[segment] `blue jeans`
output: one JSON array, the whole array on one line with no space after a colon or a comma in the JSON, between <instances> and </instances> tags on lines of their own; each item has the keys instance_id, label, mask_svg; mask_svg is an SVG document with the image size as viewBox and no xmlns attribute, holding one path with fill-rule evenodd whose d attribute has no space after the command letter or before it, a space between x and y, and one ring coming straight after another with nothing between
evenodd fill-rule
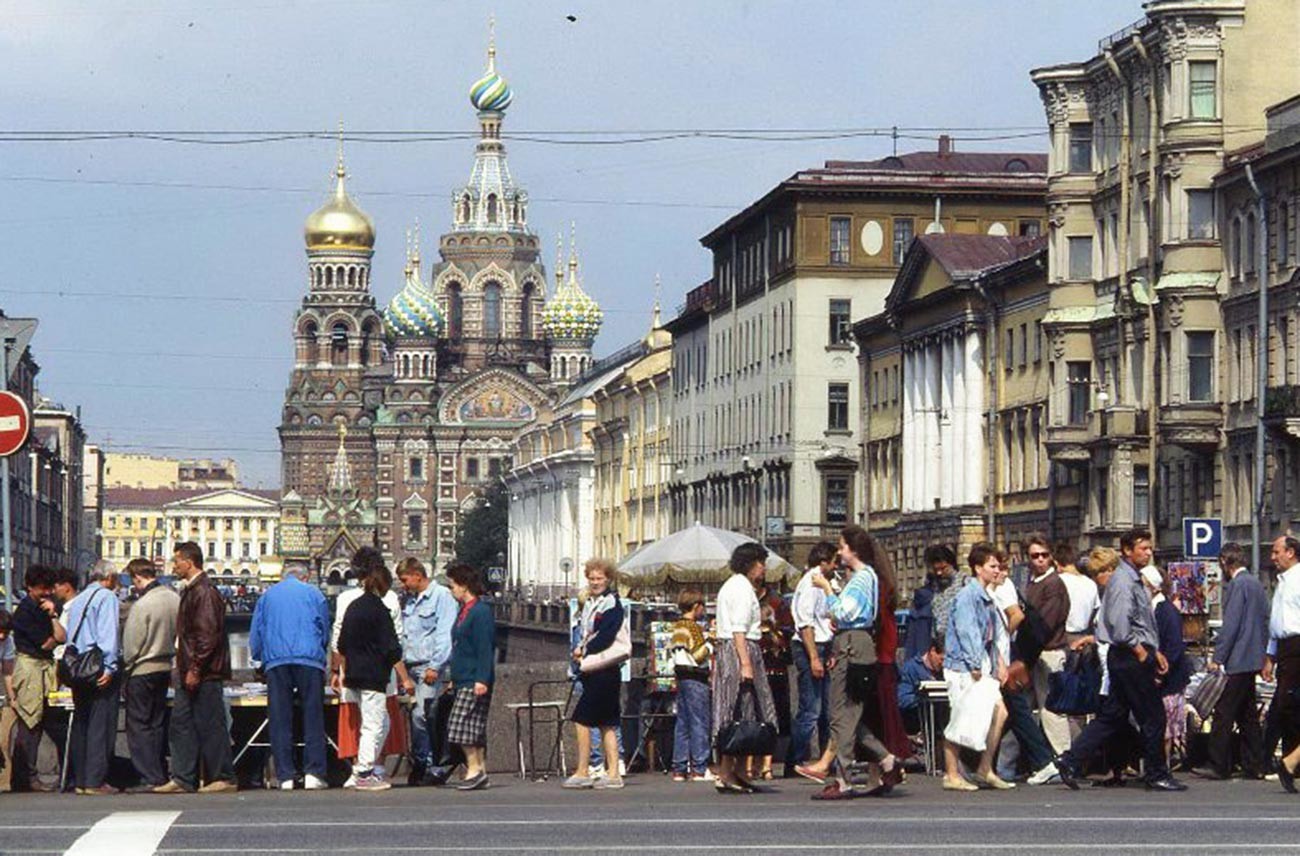
<instances>
[{"instance_id":1,"label":"blue jeans","mask_svg":"<svg viewBox=\"0 0 1300 856\"><path fill-rule=\"evenodd\" d=\"M432 732L433 724L428 719L427 713L432 712L432 705L426 705L426 701L435 700L442 694L446 682L440 679L431 685L424 682L423 678L425 666L407 667L416 686L414 704L411 709L412 724L410 741L411 745L410 753L413 764L418 770L427 771L435 765L433 736Z\"/></svg>"},{"instance_id":2,"label":"blue jeans","mask_svg":"<svg viewBox=\"0 0 1300 856\"><path fill-rule=\"evenodd\" d=\"M797 673L798 687L798 706L787 756L787 768L810 761L815 760L816 750L825 740L829 732L828 690L829 667L820 680L813 677L807 651L800 639L794 639L790 645ZM817 646L819 656L824 666L829 661L830 643L822 643Z\"/></svg>"},{"instance_id":3,"label":"blue jeans","mask_svg":"<svg viewBox=\"0 0 1300 856\"><path fill-rule=\"evenodd\" d=\"M702 774L708 769L711 751L711 689L705 681L684 679L677 682L677 700L672 767L672 772L683 774L689 773Z\"/></svg>"},{"instance_id":4,"label":"blue jeans","mask_svg":"<svg viewBox=\"0 0 1300 856\"><path fill-rule=\"evenodd\" d=\"M295 694L302 711L303 755L303 773L324 779L326 775L326 747L323 710L324 670L315 667L293 664L285 664L268 669L265 674L268 691L268 730L277 777L281 782L292 781L296 775L294 756L294 722Z\"/></svg>"}]
</instances>

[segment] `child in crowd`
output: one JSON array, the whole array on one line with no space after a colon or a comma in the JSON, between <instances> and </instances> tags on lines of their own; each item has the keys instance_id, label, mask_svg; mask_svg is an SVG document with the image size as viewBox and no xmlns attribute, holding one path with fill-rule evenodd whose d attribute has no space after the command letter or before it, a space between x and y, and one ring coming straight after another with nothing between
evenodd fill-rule
<instances>
[{"instance_id":1,"label":"child in crowd","mask_svg":"<svg viewBox=\"0 0 1300 856\"><path fill-rule=\"evenodd\" d=\"M677 690L677 714L675 726L672 777L675 782L698 781L712 782L715 778L709 768L711 723L710 661L712 650L705 637L701 624L705 618L705 603L703 593L696 589L684 589L677 600L682 617L673 625L671 641Z\"/></svg>"}]
</instances>

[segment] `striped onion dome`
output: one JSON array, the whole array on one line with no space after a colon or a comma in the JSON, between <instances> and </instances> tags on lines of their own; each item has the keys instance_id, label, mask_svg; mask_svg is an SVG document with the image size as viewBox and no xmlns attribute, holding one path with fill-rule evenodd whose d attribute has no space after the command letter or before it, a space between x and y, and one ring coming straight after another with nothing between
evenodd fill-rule
<instances>
[{"instance_id":1,"label":"striped onion dome","mask_svg":"<svg viewBox=\"0 0 1300 856\"><path fill-rule=\"evenodd\" d=\"M408 266L406 285L389 303L383 314L385 327L390 337L395 338L419 337L426 338L438 338L445 328L444 318L438 308L433 292L419 280L412 269Z\"/></svg>"},{"instance_id":2,"label":"striped onion dome","mask_svg":"<svg viewBox=\"0 0 1300 856\"><path fill-rule=\"evenodd\" d=\"M491 45L488 54L488 66L484 75L471 86L469 95L472 104L478 111L504 111L512 102L514 94L506 80L495 69L495 46Z\"/></svg>"}]
</instances>

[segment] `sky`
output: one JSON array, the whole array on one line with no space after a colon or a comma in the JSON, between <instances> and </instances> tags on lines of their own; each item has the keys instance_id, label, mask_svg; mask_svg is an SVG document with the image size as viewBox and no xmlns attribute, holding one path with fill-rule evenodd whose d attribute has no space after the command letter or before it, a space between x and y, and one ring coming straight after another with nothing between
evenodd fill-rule
<instances>
[{"instance_id":1,"label":"sky","mask_svg":"<svg viewBox=\"0 0 1300 856\"><path fill-rule=\"evenodd\" d=\"M41 320L32 347L43 395L80 411L90 439L110 450L236 458L249 487L279 485L278 420L292 360L291 320L307 287L302 223L331 191L338 122L351 134L385 131L464 132L472 138L345 144L350 192L377 225L371 289L382 307L400 287L406 229L419 219L428 247L451 222L451 192L468 179L477 123L466 92L484 69L489 14L495 13L499 69L516 91L503 128L514 178L531 194L529 221L547 248L574 223L586 288L606 309L597 356L639 339L649 327L657 275L667 318L711 270L698 238L796 171L833 159L869 159L890 154L892 141L867 129L905 128L899 152L933 148L939 129L950 129L960 150L1045 151L1044 114L1029 69L1093 56L1099 39L1142 17L1140 0L851 0L664 0L660 2L500 0L492 4L462 0L0 0L0 307L9 315ZM190 144L133 138L55 142L12 131L319 131L321 138L251 143ZM804 139L643 139L670 130L795 130Z\"/></svg>"}]
</instances>

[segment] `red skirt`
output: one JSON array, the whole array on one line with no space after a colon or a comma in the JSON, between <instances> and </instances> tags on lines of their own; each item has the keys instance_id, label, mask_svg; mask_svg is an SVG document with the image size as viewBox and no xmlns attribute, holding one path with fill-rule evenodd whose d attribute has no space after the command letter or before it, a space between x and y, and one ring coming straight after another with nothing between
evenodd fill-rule
<instances>
[{"instance_id":1,"label":"red skirt","mask_svg":"<svg viewBox=\"0 0 1300 856\"><path fill-rule=\"evenodd\" d=\"M912 747L897 702L897 669L893 663L878 663L874 684L876 689L875 704L864 705L864 719L871 730L881 741L889 752L901 760L912 756Z\"/></svg>"},{"instance_id":2,"label":"red skirt","mask_svg":"<svg viewBox=\"0 0 1300 856\"><path fill-rule=\"evenodd\" d=\"M337 735L338 755L339 759L351 759L357 757L361 724L359 704L348 702L340 702ZM380 755L406 755L409 746L407 721L404 709L396 696L388 696L386 700L390 727Z\"/></svg>"}]
</instances>

